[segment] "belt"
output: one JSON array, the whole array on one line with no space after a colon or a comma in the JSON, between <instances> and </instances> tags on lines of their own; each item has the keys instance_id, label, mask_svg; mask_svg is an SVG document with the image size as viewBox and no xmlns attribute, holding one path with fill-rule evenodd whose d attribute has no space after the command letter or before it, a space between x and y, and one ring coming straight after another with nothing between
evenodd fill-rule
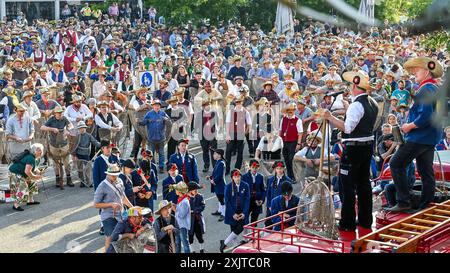
<instances>
[{"instance_id":1,"label":"belt","mask_svg":"<svg viewBox=\"0 0 450 273\"><path fill-rule=\"evenodd\" d=\"M346 146L364 146L373 145L373 141L372 140L370 141L366 141L362 142L356 141L352 141L344 142L343 144Z\"/></svg>"}]
</instances>

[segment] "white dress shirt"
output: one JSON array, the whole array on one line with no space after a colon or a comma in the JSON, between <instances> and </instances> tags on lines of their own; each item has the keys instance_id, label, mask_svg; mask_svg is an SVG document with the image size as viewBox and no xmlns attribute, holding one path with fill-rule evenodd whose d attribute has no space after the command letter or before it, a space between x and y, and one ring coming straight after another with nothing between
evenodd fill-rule
<instances>
[{"instance_id":1,"label":"white dress shirt","mask_svg":"<svg viewBox=\"0 0 450 273\"><path fill-rule=\"evenodd\" d=\"M109 129L109 130L114 127L119 127L117 128L121 129L123 128L123 124L115 115L111 113L113 122L111 125L107 124L101 119L100 115L102 115L102 113L97 113L94 119L96 124L97 125L101 128L105 129ZM105 120L107 120L107 116L103 116Z\"/></svg>"},{"instance_id":2,"label":"white dress shirt","mask_svg":"<svg viewBox=\"0 0 450 273\"><path fill-rule=\"evenodd\" d=\"M348 134L352 133L364 115L364 109L361 103L356 101L355 100L359 97L368 94L364 93L353 98L353 101L349 106L346 113L346 118L344 123L344 127L345 129L343 133ZM374 140L374 135L367 137L342 139L342 142L353 141L357 141L362 142Z\"/></svg>"},{"instance_id":3,"label":"white dress shirt","mask_svg":"<svg viewBox=\"0 0 450 273\"><path fill-rule=\"evenodd\" d=\"M31 101L29 106L25 101L22 101L21 104L26 110L28 113L30 117L33 121L37 121L41 116L41 114L35 102Z\"/></svg>"},{"instance_id":4,"label":"white dress shirt","mask_svg":"<svg viewBox=\"0 0 450 273\"><path fill-rule=\"evenodd\" d=\"M80 108L77 112L73 107L73 105L71 105L65 109L64 115L72 124L76 124L77 123L76 119L80 117L84 120L88 119L93 117L92 113L86 105L82 104L81 104Z\"/></svg>"}]
</instances>

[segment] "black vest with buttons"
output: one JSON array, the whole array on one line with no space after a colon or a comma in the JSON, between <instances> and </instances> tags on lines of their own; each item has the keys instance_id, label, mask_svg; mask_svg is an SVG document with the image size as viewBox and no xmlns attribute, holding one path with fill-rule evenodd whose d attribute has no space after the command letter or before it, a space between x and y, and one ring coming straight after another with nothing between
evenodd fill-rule
<instances>
[{"instance_id":1,"label":"black vest with buttons","mask_svg":"<svg viewBox=\"0 0 450 273\"><path fill-rule=\"evenodd\" d=\"M372 98L367 95L361 95L354 101L361 103L364 109L364 114L358 124L352 132L349 134L342 133L342 139L356 138L369 137L373 135L373 131L378 112L378 106L376 101Z\"/></svg>"}]
</instances>

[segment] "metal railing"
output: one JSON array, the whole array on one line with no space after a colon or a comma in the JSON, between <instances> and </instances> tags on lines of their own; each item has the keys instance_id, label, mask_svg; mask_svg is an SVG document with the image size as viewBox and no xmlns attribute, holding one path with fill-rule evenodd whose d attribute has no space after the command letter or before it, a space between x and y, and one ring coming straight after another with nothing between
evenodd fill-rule
<instances>
[{"instance_id":1,"label":"metal railing","mask_svg":"<svg viewBox=\"0 0 450 273\"><path fill-rule=\"evenodd\" d=\"M336 240L323 238L318 236L305 234L294 224L293 232L286 232L287 228L292 227L288 223L295 220L298 216L307 214L308 212L301 213L285 219L285 214L288 214L293 211L296 211L300 208L315 203L311 202L305 205L301 205L262 219L244 226L244 231L249 231L249 233L244 234L244 238L248 239L252 242L255 249L261 251L263 248L261 244L263 242L271 243L275 245L281 245L297 247L300 254L302 249L308 249L333 253L344 253L344 243ZM281 221L265 227L258 227L257 225L271 219L277 218L280 217ZM277 226L280 226L280 231L274 230L272 229ZM281 238L275 237L275 235L280 235Z\"/></svg>"}]
</instances>

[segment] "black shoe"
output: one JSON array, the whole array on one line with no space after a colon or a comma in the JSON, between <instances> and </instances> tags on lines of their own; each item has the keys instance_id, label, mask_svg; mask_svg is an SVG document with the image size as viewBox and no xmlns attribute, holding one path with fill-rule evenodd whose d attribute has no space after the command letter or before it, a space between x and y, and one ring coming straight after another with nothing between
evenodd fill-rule
<instances>
[{"instance_id":1,"label":"black shoe","mask_svg":"<svg viewBox=\"0 0 450 273\"><path fill-rule=\"evenodd\" d=\"M201 248L200 253L205 253L203 249L202 250Z\"/></svg>"},{"instance_id":2,"label":"black shoe","mask_svg":"<svg viewBox=\"0 0 450 273\"><path fill-rule=\"evenodd\" d=\"M93 184L89 186L89 188L93 188Z\"/></svg>"},{"instance_id":3,"label":"black shoe","mask_svg":"<svg viewBox=\"0 0 450 273\"><path fill-rule=\"evenodd\" d=\"M218 220L219 222L224 221L224 218L221 214Z\"/></svg>"},{"instance_id":4,"label":"black shoe","mask_svg":"<svg viewBox=\"0 0 450 273\"><path fill-rule=\"evenodd\" d=\"M212 213L211 214L211 215L216 216L220 216L221 214L221 213L217 211Z\"/></svg>"},{"instance_id":5,"label":"black shoe","mask_svg":"<svg viewBox=\"0 0 450 273\"><path fill-rule=\"evenodd\" d=\"M80 188L85 188L86 186L82 180L80 183Z\"/></svg>"},{"instance_id":6,"label":"black shoe","mask_svg":"<svg viewBox=\"0 0 450 273\"><path fill-rule=\"evenodd\" d=\"M250 153L249 156L250 158L254 158L256 156L252 153Z\"/></svg>"},{"instance_id":7,"label":"black shoe","mask_svg":"<svg viewBox=\"0 0 450 273\"><path fill-rule=\"evenodd\" d=\"M240 245L242 245L248 243L247 240L244 239L240 241Z\"/></svg>"},{"instance_id":8,"label":"black shoe","mask_svg":"<svg viewBox=\"0 0 450 273\"><path fill-rule=\"evenodd\" d=\"M36 201L32 202L28 202L27 205L38 205L41 203L39 202Z\"/></svg>"},{"instance_id":9,"label":"black shoe","mask_svg":"<svg viewBox=\"0 0 450 273\"><path fill-rule=\"evenodd\" d=\"M396 212L406 212L406 213L411 211L412 210L410 206L401 206L398 204L393 207L385 209L387 210L385 211Z\"/></svg>"},{"instance_id":10,"label":"black shoe","mask_svg":"<svg viewBox=\"0 0 450 273\"><path fill-rule=\"evenodd\" d=\"M13 210L20 211L24 211L24 209L20 207L20 206L16 208L17 207L13 206Z\"/></svg>"},{"instance_id":11,"label":"black shoe","mask_svg":"<svg viewBox=\"0 0 450 273\"><path fill-rule=\"evenodd\" d=\"M102 228L101 226L99 233L99 234L103 236L104 234L105 236L104 230L103 226Z\"/></svg>"},{"instance_id":12,"label":"black shoe","mask_svg":"<svg viewBox=\"0 0 450 273\"><path fill-rule=\"evenodd\" d=\"M203 173L207 173L209 169L210 168L206 168L206 166L202 171Z\"/></svg>"},{"instance_id":13,"label":"black shoe","mask_svg":"<svg viewBox=\"0 0 450 273\"><path fill-rule=\"evenodd\" d=\"M74 185L70 176L67 176L66 178L66 182L67 186L72 187L74 187Z\"/></svg>"},{"instance_id":14,"label":"black shoe","mask_svg":"<svg viewBox=\"0 0 450 273\"><path fill-rule=\"evenodd\" d=\"M220 253L224 253L225 247L226 249L226 246L224 242L224 240L220 240Z\"/></svg>"}]
</instances>

